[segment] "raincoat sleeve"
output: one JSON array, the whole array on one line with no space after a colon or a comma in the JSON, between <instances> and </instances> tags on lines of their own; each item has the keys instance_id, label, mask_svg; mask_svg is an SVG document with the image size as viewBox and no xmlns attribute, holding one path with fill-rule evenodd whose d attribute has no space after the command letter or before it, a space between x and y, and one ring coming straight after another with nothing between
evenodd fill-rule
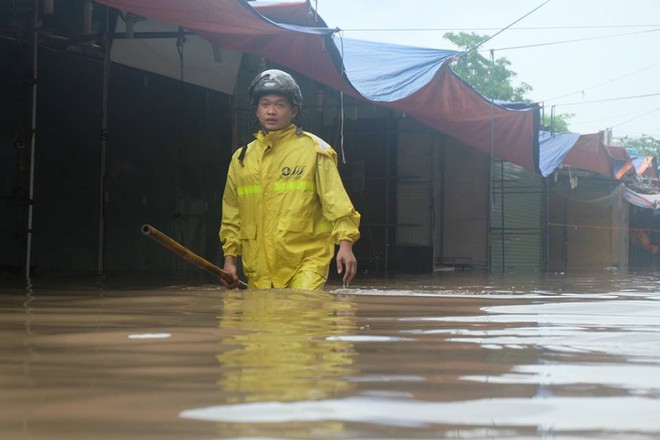
<instances>
[{"instance_id":1,"label":"raincoat sleeve","mask_svg":"<svg viewBox=\"0 0 660 440\"><path fill-rule=\"evenodd\" d=\"M224 256L236 256L241 254L240 228L241 224L239 214L239 208L234 175L234 160L232 160L232 165L230 165L223 196L222 207L222 218L220 232L219 234Z\"/></svg>"},{"instance_id":2,"label":"raincoat sleeve","mask_svg":"<svg viewBox=\"0 0 660 440\"><path fill-rule=\"evenodd\" d=\"M355 209L344 187L335 162L332 157L324 154L319 154L317 162L316 185L318 194L321 201L323 216L332 224L332 237L336 245L342 240L346 240L354 243L359 239L360 235L359 229L360 219L360 215Z\"/></svg>"}]
</instances>

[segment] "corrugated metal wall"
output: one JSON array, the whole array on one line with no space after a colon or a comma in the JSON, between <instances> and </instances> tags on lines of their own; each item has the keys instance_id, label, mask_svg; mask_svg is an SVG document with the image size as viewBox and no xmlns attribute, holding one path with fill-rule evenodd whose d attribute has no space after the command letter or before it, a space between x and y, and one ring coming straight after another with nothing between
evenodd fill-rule
<instances>
[{"instance_id":1,"label":"corrugated metal wall","mask_svg":"<svg viewBox=\"0 0 660 440\"><path fill-rule=\"evenodd\" d=\"M441 198L437 202L441 204L442 216L442 231L436 239L441 242L441 253L436 252L435 267L446 265L455 266L488 267L488 217L489 159L486 154L453 141L448 141L443 150L443 173Z\"/></svg>"},{"instance_id":2,"label":"corrugated metal wall","mask_svg":"<svg viewBox=\"0 0 660 440\"><path fill-rule=\"evenodd\" d=\"M434 167L438 151L435 140L438 136L437 132L422 129L410 130L407 126L407 122L404 118L399 125L397 156L397 175L396 198L397 202L396 219L396 246L432 246L433 228L433 187Z\"/></svg>"},{"instance_id":3,"label":"corrugated metal wall","mask_svg":"<svg viewBox=\"0 0 660 440\"><path fill-rule=\"evenodd\" d=\"M493 159L491 167L492 178L491 183L492 200L490 229L491 245L491 272L498 273L515 271L536 272L544 271L544 191L542 177L512 163Z\"/></svg>"}]
</instances>

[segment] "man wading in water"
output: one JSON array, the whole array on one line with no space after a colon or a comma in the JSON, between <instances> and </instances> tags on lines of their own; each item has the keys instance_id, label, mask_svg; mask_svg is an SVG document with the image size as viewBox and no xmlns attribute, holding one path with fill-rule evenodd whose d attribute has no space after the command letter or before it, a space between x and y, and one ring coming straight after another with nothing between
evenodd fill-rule
<instances>
[{"instance_id":1,"label":"man wading in water","mask_svg":"<svg viewBox=\"0 0 660 440\"><path fill-rule=\"evenodd\" d=\"M354 208L346 192L337 169L337 157L335 151L324 141L313 134L304 131L293 122L301 110L302 96L299 86L288 73L273 68L256 75L248 90L252 104L256 106L256 115L261 126L254 141L236 151L231 160L223 197L220 237L224 254L224 269L236 281L226 287L236 287L238 280L236 257L241 256L248 287L253 289L286 288L322 290L326 281L330 264L337 244L336 265L345 285L349 284L357 273L357 262L352 249L353 243L358 240L360 215Z\"/></svg>"}]
</instances>

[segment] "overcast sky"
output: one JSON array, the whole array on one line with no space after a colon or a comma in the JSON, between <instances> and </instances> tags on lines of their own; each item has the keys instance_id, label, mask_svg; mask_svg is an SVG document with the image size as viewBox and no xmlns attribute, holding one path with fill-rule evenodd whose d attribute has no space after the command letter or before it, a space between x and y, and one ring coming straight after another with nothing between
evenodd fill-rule
<instances>
[{"instance_id":1,"label":"overcast sky","mask_svg":"<svg viewBox=\"0 0 660 440\"><path fill-rule=\"evenodd\" d=\"M611 128L615 137L649 135L660 140L660 0L360 0L310 0L329 27L340 27L345 37L443 49L457 49L441 36L447 32L474 32L481 35L492 35L510 26L482 46L482 54L489 58L492 49L496 58L505 57L513 64L509 68L518 74L515 83L525 82L534 87L528 98L544 103L547 113L555 105L555 113L575 113L569 124L570 131L585 134Z\"/></svg>"}]
</instances>

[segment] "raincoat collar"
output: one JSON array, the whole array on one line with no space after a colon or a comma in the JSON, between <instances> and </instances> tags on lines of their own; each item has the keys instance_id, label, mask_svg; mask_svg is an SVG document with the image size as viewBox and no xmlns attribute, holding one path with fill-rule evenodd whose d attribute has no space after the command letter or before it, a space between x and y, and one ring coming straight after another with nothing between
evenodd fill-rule
<instances>
[{"instance_id":1,"label":"raincoat collar","mask_svg":"<svg viewBox=\"0 0 660 440\"><path fill-rule=\"evenodd\" d=\"M296 134L297 126L292 123L287 127L280 130L273 131L269 132L264 132L263 130L259 130L255 135L255 138L259 141L267 144L272 146L287 140L294 136Z\"/></svg>"}]
</instances>

